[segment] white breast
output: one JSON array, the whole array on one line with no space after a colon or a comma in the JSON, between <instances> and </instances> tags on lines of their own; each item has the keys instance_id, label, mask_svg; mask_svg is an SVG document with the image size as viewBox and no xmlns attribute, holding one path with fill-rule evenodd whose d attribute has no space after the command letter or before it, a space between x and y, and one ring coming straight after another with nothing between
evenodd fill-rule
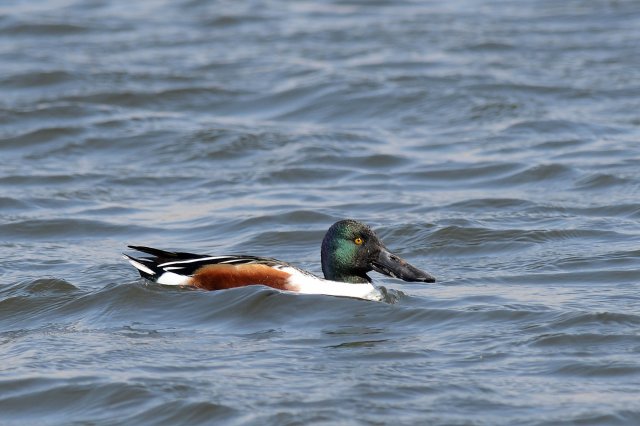
<instances>
[{"instance_id":1,"label":"white breast","mask_svg":"<svg viewBox=\"0 0 640 426\"><path fill-rule=\"evenodd\" d=\"M377 290L371 283L355 284L340 282L323 279L313 275L305 273L295 268L287 266L288 267L277 268L291 274L289 281L292 286L297 287L297 292L304 294L318 294L358 298L368 300L381 301L383 297L379 290Z\"/></svg>"}]
</instances>

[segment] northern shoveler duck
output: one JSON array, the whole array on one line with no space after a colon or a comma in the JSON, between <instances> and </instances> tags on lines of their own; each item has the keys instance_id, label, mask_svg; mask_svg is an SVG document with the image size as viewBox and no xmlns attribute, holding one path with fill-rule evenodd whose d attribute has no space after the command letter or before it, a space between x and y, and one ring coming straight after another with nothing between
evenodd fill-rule
<instances>
[{"instance_id":1,"label":"northern shoveler duck","mask_svg":"<svg viewBox=\"0 0 640 426\"><path fill-rule=\"evenodd\" d=\"M373 285L367 273L371 270L410 282L435 282L435 277L413 266L388 250L369 226L353 220L341 220L331 226L324 237L321 248L321 260L324 279L276 259L241 255L212 256L180 252L170 252L142 246L128 247L153 256L137 258L125 254L126 259L137 269L142 277L166 285L190 286L208 290L218 290L251 285L265 285L276 289L307 294L320 294L380 300L382 295Z\"/></svg>"}]
</instances>

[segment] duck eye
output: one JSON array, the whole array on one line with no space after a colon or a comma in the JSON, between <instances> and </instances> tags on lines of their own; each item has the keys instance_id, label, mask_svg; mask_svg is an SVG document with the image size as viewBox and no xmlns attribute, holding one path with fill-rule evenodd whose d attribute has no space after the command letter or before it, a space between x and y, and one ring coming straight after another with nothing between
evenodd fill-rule
<instances>
[{"instance_id":1,"label":"duck eye","mask_svg":"<svg viewBox=\"0 0 640 426\"><path fill-rule=\"evenodd\" d=\"M358 245L362 245L363 243L363 239L361 237L357 237L354 239L354 243Z\"/></svg>"}]
</instances>

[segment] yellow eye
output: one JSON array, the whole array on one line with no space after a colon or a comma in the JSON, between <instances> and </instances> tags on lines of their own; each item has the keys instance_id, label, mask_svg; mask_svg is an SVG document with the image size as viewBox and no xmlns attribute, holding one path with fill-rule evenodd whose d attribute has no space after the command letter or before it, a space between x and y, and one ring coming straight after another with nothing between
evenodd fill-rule
<instances>
[{"instance_id":1,"label":"yellow eye","mask_svg":"<svg viewBox=\"0 0 640 426\"><path fill-rule=\"evenodd\" d=\"M363 243L363 239L361 237L357 237L354 239L354 243L358 245L362 245Z\"/></svg>"}]
</instances>

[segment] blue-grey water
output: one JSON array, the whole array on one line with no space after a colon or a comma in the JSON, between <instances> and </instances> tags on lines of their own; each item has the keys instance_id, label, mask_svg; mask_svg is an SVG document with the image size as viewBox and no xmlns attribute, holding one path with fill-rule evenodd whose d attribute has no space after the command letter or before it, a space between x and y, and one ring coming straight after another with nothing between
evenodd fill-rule
<instances>
[{"instance_id":1,"label":"blue-grey water","mask_svg":"<svg viewBox=\"0 0 640 426\"><path fill-rule=\"evenodd\" d=\"M3 0L0 4L0 425L230 424L241 425L371 424L494 425L640 425L640 3L634 0L278 1ZM319 243L332 222L349 216L372 225L390 249L439 278L437 284L411 284L372 273L376 284L387 289L386 302L282 293L262 287L207 292L159 286L141 280L120 254L130 243L209 254L240 253L275 257L320 274Z\"/></svg>"}]
</instances>

